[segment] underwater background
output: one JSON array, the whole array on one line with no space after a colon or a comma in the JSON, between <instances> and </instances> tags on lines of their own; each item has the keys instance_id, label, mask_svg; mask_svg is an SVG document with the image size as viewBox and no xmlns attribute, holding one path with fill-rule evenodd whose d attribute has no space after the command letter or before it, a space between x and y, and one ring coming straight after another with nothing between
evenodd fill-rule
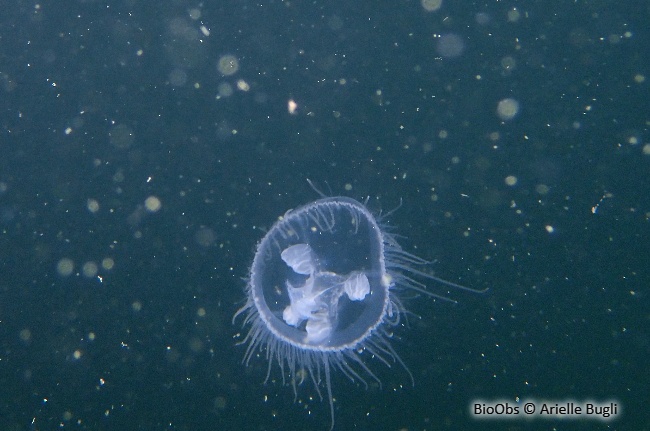
<instances>
[{"instance_id":1,"label":"underwater background","mask_svg":"<svg viewBox=\"0 0 650 431\"><path fill-rule=\"evenodd\" d=\"M246 366L241 321L232 323L233 314L244 304L246 279L256 245L279 215L319 197L307 179L327 195L345 195L365 202L376 215L398 208L387 219L404 249L434 263L427 270L443 279L488 292L474 295L431 283L431 290L459 301L456 305L412 293L402 300L410 313L391 341L415 379L413 386L403 366L367 362L383 384L352 382L339 373L333 377L336 429L377 430L537 429L588 430L649 430L650 278L650 7L646 1L518 1L460 2L427 0L358 2L329 1L109 2L100 1L34 2L18 0L3 5L0 29L0 430L329 430L329 404L320 400L311 381L299 382L297 399L276 366L265 385L267 363L263 351ZM503 400L514 405L526 399L617 401L620 413L612 420L538 419L477 420L469 411L474 400Z\"/></svg>"}]
</instances>

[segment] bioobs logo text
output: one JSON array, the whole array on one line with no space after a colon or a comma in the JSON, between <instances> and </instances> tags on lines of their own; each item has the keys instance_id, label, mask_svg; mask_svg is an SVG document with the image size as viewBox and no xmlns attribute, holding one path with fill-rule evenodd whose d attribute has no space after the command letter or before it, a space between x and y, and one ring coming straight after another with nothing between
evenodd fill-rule
<instances>
[{"instance_id":1,"label":"bioobs logo text","mask_svg":"<svg viewBox=\"0 0 650 431\"><path fill-rule=\"evenodd\" d=\"M518 416L521 412L521 406L510 403L506 401L488 402L474 401L470 406L472 411L471 412L473 416L483 418L509 418Z\"/></svg>"}]
</instances>

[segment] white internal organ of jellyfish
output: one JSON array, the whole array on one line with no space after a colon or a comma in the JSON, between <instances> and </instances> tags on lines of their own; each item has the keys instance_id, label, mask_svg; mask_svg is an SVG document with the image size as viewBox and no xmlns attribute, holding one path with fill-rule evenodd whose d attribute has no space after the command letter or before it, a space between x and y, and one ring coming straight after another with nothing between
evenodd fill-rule
<instances>
[{"instance_id":1,"label":"white internal organ of jellyfish","mask_svg":"<svg viewBox=\"0 0 650 431\"><path fill-rule=\"evenodd\" d=\"M287 280L286 285L290 302L283 312L283 320L289 325L297 327L306 321L305 329L306 333L305 342L312 344L319 344L326 340L331 334L338 309L338 301L344 293L352 301L362 301L370 291L369 281L363 272L354 271L346 275L342 275L327 271L320 271L317 267L311 247L307 244L302 243L293 245L282 251L281 258L295 273L309 276L301 286L294 286Z\"/></svg>"}]
</instances>

